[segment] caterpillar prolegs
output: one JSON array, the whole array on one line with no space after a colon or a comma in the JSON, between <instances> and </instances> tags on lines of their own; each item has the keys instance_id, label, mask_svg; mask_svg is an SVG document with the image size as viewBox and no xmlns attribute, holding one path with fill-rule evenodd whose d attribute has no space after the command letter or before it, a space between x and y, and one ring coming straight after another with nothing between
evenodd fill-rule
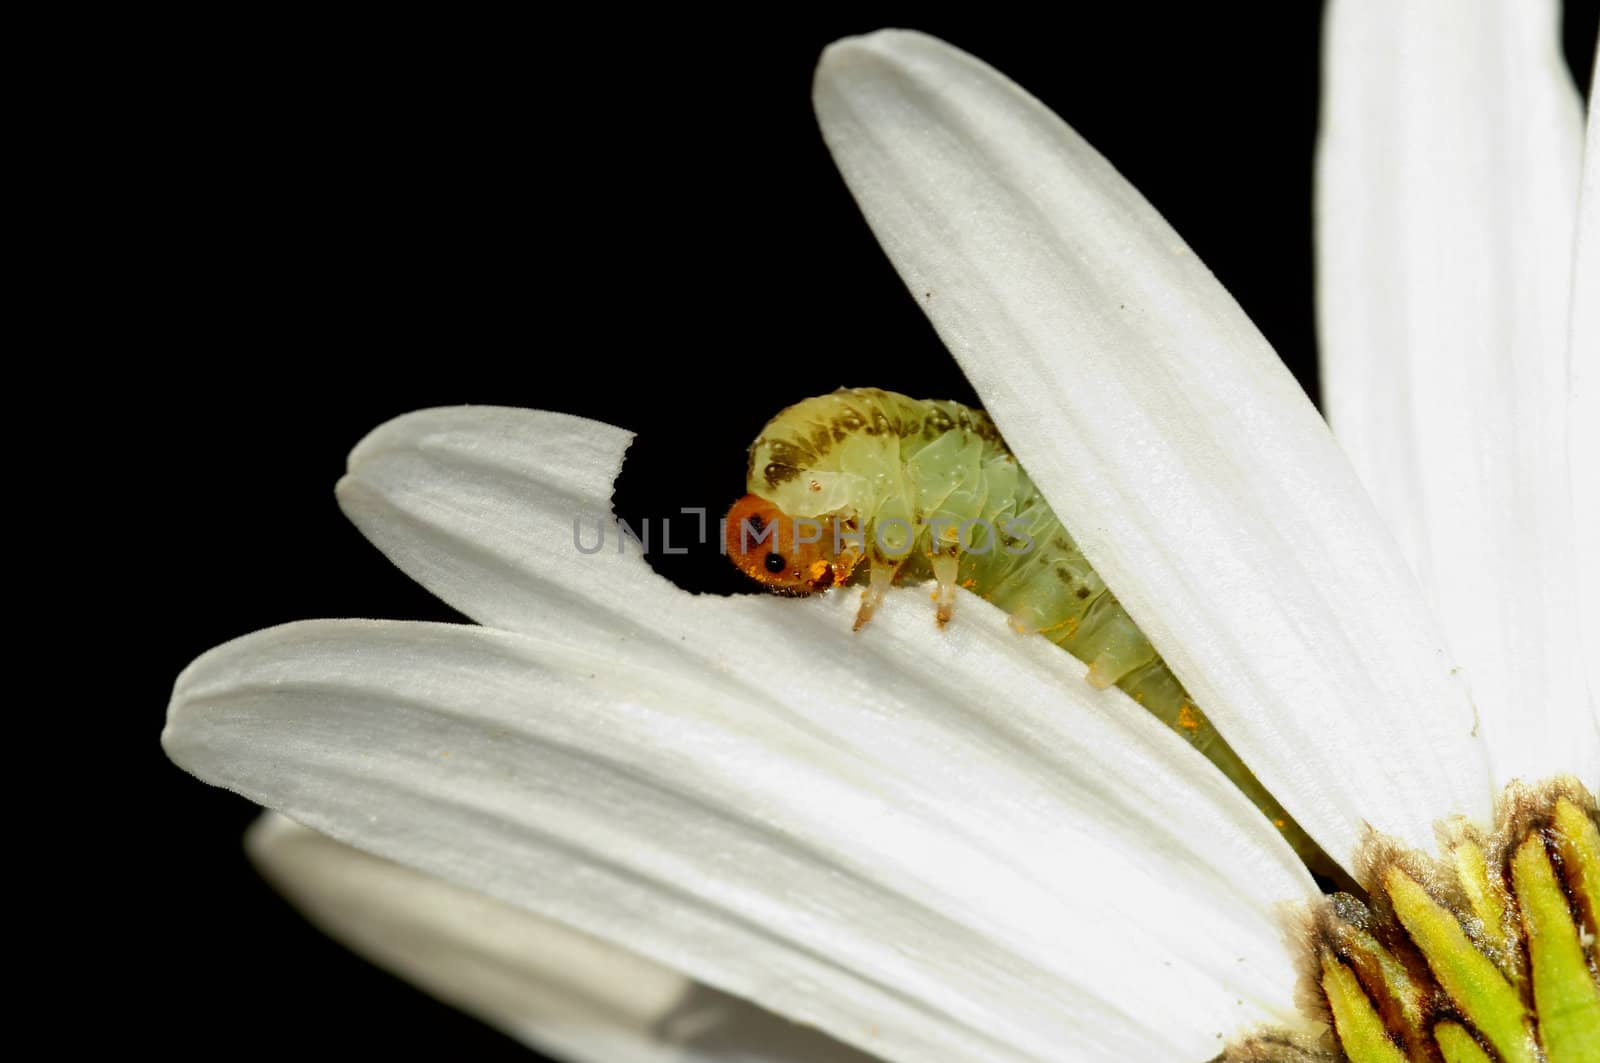
<instances>
[{"instance_id":1,"label":"caterpillar prolegs","mask_svg":"<svg viewBox=\"0 0 1600 1063\"><path fill-rule=\"evenodd\" d=\"M741 570L776 593L805 594L866 578L856 628L866 623L892 583L935 579L938 623L950 619L957 585L970 590L1008 612L1018 631L1041 634L1089 665L1088 680L1097 687L1117 686L1201 751L1278 827L1303 858L1325 867L1322 854L1222 739L1087 561L983 411L949 401L919 400L879 389L843 389L790 406L770 421L749 450L747 494L731 508L725 526L727 553Z\"/></svg>"}]
</instances>

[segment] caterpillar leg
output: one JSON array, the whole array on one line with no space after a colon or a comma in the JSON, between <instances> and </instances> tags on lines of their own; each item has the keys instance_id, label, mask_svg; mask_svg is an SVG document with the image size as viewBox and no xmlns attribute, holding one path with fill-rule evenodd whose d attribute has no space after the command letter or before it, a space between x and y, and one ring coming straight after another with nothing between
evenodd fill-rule
<instances>
[{"instance_id":1,"label":"caterpillar leg","mask_svg":"<svg viewBox=\"0 0 1600 1063\"><path fill-rule=\"evenodd\" d=\"M1088 682L1097 689L1105 689L1115 684L1124 676L1149 662L1152 656L1147 644L1141 645L1130 640L1107 644L1090 662L1090 667L1086 677Z\"/></svg>"},{"instance_id":2,"label":"caterpillar leg","mask_svg":"<svg viewBox=\"0 0 1600 1063\"><path fill-rule=\"evenodd\" d=\"M1043 631L1046 625L1042 612L1032 603L1021 605L1008 616L1008 623L1012 629L1020 634L1028 635L1037 634Z\"/></svg>"},{"instance_id":3,"label":"caterpillar leg","mask_svg":"<svg viewBox=\"0 0 1600 1063\"><path fill-rule=\"evenodd\" d=\"M1087 681L1099 690L1122 682L1124 678L1159 659L1152 645L1107 593L1094 599L1085 614L1080 636L1082 648L1078 655L1090 664Z\"/></svg>"},{"instance_id":4,"label":"caterpillar leg","mask_svg":"<svg viewBox=\"0 0 1600 1063\"><path fill-rule=\"evenodd\" d=\"M945 626L952 617L959 564L959 558L953 554L939 554L932 559L932 569L937 582L937 586L933 596L936 603L936 621L940 627Z\"/></svg>"},{"instance_id":5,"label":"caterpillar leg","mask_svg":"<svg viewBox=\"0 0 1600 1063\"><path fill-rule=\"evenodd\" d=\"M861 602L853 626L853 630L859 631L871 618L877 608L881 603L898 570L899 565L886 563L875 557L870 561L870 575L868 584L863 592Z\"/></svg>"},{"instance_id":6,"label":"caterpillar leg","mask_svg":"<svg viewBox=\"0 0 1600 1063\"><path fill-rule=\"evenodd\" d=\"M960 523L956 516L948 512L940 512L931 519L927 549L937 587L932 597L936 605L936 621L942 629L952 617L958 579L962 543L959 529Z\"/></svg>"},{"instance_id":7,"label":"caterpillar leg","mask_svg":"<svg viewBox=\"0 0 1600 1063\"><path fill-rule=\"evenodd\" d=\"M834 559L834 585L841 585L848 582L854 570L865 558L865 552L853 541L846 541ZM854 532L856 525L853 519L845 526Z\"/></svg>"}]
</instances>

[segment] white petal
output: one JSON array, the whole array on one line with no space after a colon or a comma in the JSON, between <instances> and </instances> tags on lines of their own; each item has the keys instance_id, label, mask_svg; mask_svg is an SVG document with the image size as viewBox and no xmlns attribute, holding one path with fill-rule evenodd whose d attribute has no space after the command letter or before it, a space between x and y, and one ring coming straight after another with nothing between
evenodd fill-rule
<instances>
[{"instance_id":1,"label":"white petal","mask_svg":"<svg viewBox=\"0 0 1600 1063\"><path fill-rule=\"evenodd\" d=\"M568 924L891 1060L1208 1058L1221 1038L1256 1020L1295 1023L1292 964L1276 925L1277 905L1311 895L1313 886L1277 834L1197 753L1117 692L1092 692L1080 664L1044 640L1015 635L992 606L963 594L954 623L940 632L921 592L896 593L864 633L851 633L852 595L806 601L685 595L654 575L634 553L582 555L572 547L573 514L605 507L627 434L562 415L476 408L416 413L384 427L357 448L340 497L353 517L399 564L463 610L530 633L348 621L293 625L247 637L204 656L180 678L164 743L177 763L344 841Z\"/></svg>"},{"instance_id":2,"label":"white petal","mask_svg":"<svg viewBox=\"0 0 1600 1063\"><path fill-rule=\"evenodd\" d=\"M1490 2L1351 0L1332 4L1327 25L1327 77L1318 166L1319 313L1328 417L1424 584L1480 712L1496 778L1541 778L1560 771L1600 774L1600 745L1588 719L1577 628L1578 593L1568 465L1567 334L1582 117L1560 48L1558 4L1544 0Z\"/></svg>"},{"instance_id":3,"label":"white petal","mask_svg":"<svg viewBox=\"0 0 1600 1063\"><path fill-rule=\"evenodd\" d=\"M1583 659L1586 665L1592 725L1600 733L1600 105L1600 61L1590 91L1574 273L1568 380L1571 396L1571 433L1570 453L1580 568L1579 593ZM1586 777L1600 784L1600 768L1592 768Z\"/></svg>"},{"instance_id":4,"label":"white petal","mask_svg":"<svg viewBox=\"0 0 1600 1063\"><path fill-rule=\"evenodd\" d=\"M514 907L336 842L277 814L267 812L247 833L247 848L260 871L320 928L380 965L541 1051L581 1063L867 1063L871 1058L634 955Z\"/></svg>"},{"instance_id":5,"label":"white petal","mask_svg":"<svg viewBox=\"0 0 1600 1063\"><path fill-rule=\"evenodd\" d=\"M1098 154L1036 100L972 57L917 33L887 32L835 44L824 54L814 96L825 138L873 229L1027 468L1095 565L1229 741L1300 823L1336 858L1348 860L1368 824L1417 844L1433 844L1433 818L1451 810L1486 817L1490 791L1472 714L1404 564L1312 405L1234 302L1151 207Z\"/></svg>"}]
</instances>

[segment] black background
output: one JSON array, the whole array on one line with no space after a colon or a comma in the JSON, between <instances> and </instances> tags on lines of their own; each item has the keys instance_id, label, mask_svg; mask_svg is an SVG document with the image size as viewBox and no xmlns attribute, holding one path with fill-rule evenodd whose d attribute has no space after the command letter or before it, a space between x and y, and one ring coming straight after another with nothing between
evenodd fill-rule
<instances>
[{"instance_id":1,"label":"black background","mask_svg":"<svg viewBox=\"0 0 1600 1063\"><path fill-rule=\"evenodd\" d=\"M483 402L574 411L638 431L617 496L623 516L668 515L689 504L719 510L742 491L743 449L772 412L807 395L857 383L971 401L972 394L874 243L823 149L809 109L809 79L816 54L830 39L888 24L922 27L990 61L1065 116L1154 203L1240 302L1314 396L1310 220L1319 20L1315 4L1263 4L1256 10L1053 12L1059 28L1017 13L929 19L917 9L654 24L599 10L588 24L443 20L297 23L279 15L206 28L205 46L189 45L194 26L137 26L139 46L85 134L108 177L97 188L95 254L84 267L108 293L81 310L84 326L111 330L121 356L92 385L111 405L103 439L130 474L113 478L111 505L125 523L115 623L134 659L117 678L113 775L102 793L113 828L97 847L118 867L114 977L122 1045L156 1045L173 1060L233 1053L444 1051L480 1059L527 1058L518 1047L359 961L306 926L249 870L238 840L255 809L180 772L156 742L173 677L209 646L273 623L323 616L459 619L389 565L340 515L331 492L349 448L372 426L415 407ZM667 572L694 590L740 589L722 560L701 553ZM1595 37L1595 3L1568 12L1569 52L1585 65ZM842 358L860 367L841 380L830 367Z\"/></svg>"}]
</instances>

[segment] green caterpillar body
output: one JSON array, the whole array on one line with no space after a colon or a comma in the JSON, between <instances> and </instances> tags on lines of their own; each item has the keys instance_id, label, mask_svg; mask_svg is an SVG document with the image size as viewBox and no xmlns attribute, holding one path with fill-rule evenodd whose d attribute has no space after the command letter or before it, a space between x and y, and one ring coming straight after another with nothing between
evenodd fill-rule
<instances>
[{"instance_id":1,"label":"green caterpillar body","mask_svg":"<svg viewBox=\"0 0 1600 1063\"><path fill-rule=\"evenodd\" d=\"M1089 665L1088 681L1100 688L1114 684L1202 752L1277 826L1304 857L1319 852L1210 724L1083 554L1010 451L986 413L952 401L917 400L880 389L857 388L805 400L777 414L750 448L747 491L786 517L815 521L823 529L818 545L828 575L801 589L820 589L859 574L858 561L868 560L869 581L857 627L866 621L888 583L938 579L941 623L947 616L958 584L1006 611L1019 631L1039 633ZM804 548L753 554L735 541L736 504L727 535L733 559L755 578L774 585L775 559L802 570ZM836 550L828 524L836 520L860 539Z\"/></svg>"}]
</instances>

